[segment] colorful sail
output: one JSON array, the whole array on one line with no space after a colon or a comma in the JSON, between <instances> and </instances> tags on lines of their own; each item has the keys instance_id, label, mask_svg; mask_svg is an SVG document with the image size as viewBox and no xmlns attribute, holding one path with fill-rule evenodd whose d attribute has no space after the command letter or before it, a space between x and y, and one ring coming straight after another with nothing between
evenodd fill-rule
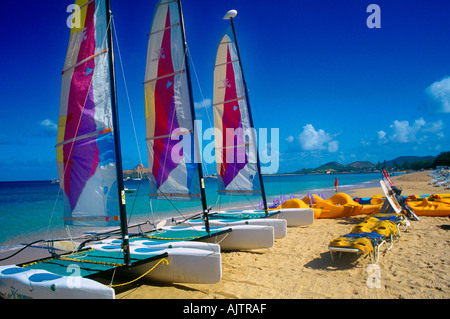
<instances>
[{"instance_id":1,"label":"colorful sail","mask_svg":"<svg viewBox=\"0 0 450 319\"><path fill-rule=\"evenodd\" d=\"M214 74L214 94L213 98L215 135L215 146L219 188L219 194L237 194L242 193L255 195L260 193L260 184L257 163L256 133L251 125L247 99L244 84L243 77L232 29L228 28L219 42L216 56Z\"/></svg>"},{"instance_id":2,"label":"colorful sail","mask_svg":"<svg viewBox=\"0 0 450 319\"><path fill-rule=\"evenodd\" d=\"M65 204L64 220L67 225L86 226L118 226L120 218L116 166L116 156L114 150L114 145L111 103L110 70L108 52L106 7L105 0L77 0L75 10L72 14L74 18L74 23L70 33L70 39L62 76L62 83L57 143L57 162L60 184L64 194Z\"/></svg>"},{"instance_id":3,"label":"colorful sail","mask_svg":"<svg viewBox=\"0 0 450 319\"><path fill-rule=\"evenodd\" d=\"M145 102L148 162L150 173L150 198L193 199L200 199L200 191L198 173L198 167L194 159L194 148L193 115L189 95L189 90L185 62L185 53L183 49L182 28L180 18L179 1L167 0L160 0L156 5L151 30L149 37L145 78Z\"/></svg>"}]
</instances>

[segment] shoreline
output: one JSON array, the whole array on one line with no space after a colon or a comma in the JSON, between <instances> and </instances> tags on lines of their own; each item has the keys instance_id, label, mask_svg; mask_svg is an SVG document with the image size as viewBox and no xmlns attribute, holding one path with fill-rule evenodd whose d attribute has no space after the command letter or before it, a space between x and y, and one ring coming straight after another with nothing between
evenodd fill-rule
<instances>
[{"instance_id":1,"label":"shoreline","mask_svg":"<svg viewBox=\"0 0 450 319\"><path fill-rule=\"evenodd\" d=\"M62 224L53 229L45 238L41 233L35 231L28 234L19 235L19 240L15 243L4 243L0 244L0 259L4 252L12 252L20 249L30 242L41 239L68 239L67 233ZM173 218L179 220L201 213L200 204L197 208L179 208L182 214L178 214L173 211L162 211L153 216L150 209L147 214L139 214L132 220L130 225L140 223L144 223L148 221L156 224L163 220L169 220ZM213 207L218 210L259 209L255 201L249 203L248 199L243 198L237 200L227 201L227 200L216 202L215 204L211 203L208 207ZM291 194L284 194L288 197L293 194L298 198L302 198L309 193L313 193L318 194L323 193L326 198L331 197L335 192L333 187L327 187L296 191ZM86 236L87 233L100 233L105 231L104 227L96 229L90 227L78 228L71 228L71 235L73 238ZM345 192L350 188L361 185L363 188L366 183L371 183L374 181L368 181L355 184L339 186ZM279 195L270 195L268 198L268 206L272 205L273 198L279 198ZM126 200L132 202L132 196ZM127 212L131 216L133 213ZM110 228L115 230L115 227Z\"/></svg>"}]
</instances>

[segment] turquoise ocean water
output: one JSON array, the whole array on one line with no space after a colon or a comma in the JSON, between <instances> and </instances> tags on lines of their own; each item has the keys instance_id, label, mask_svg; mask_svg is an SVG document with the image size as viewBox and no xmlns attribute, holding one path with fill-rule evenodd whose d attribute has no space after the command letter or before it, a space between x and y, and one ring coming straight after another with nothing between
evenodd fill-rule
<instances>
[{"instance_id":1,"label":"turquoise ocean water","mask_svg":"<svg viewBox=\"0 0 450 319\"><path fill-rule=\"evenodd\" d=\"M64 204L62 194L59 190L59 184L53 184L49 181L33 181L29 182L0 182L0 250L8 249L40 239L56 237L67 237L62 219ZM282 195L288 198L292 195L298 198L302 198L309 193L323 193L326 199L334 194L334 180L336 176L339 181L339 191L345 192L349 189L362 186L376 186L381 177L379 173L369 174L306 175L264 175L264 183L269 204ZM127 213L130 223L184 216L194 212L201 212L201 201L172 201L160 200L152 203L152 215L148 195L148 180L136 181L125 181L125 188L137 190L131 193L127 193ZM247 197L239 196L217 196L216 178L206 178L205 183L208 206L213 206L217 209L244 207L258 209L260 196ZM71 228L72 236L79 235L86 231L97 231L89 228Z\"/></svg>"}]
</instances>

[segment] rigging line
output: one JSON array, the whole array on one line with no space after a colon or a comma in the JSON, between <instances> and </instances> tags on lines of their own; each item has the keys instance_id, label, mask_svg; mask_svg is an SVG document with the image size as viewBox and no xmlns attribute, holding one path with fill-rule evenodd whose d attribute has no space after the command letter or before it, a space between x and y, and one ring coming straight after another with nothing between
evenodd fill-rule
<instances>
[{"instance_id":1,"label":"rigging line","mask_svg":"<svg viewBox=\"0 0 450 319\"><path fill-rule=\"evenodd\" d=\"M184 215L176 206L171 199L167 197L164 193L161 193L162 196L169 202L179 215L186 220L190 219ZM193 228L191 229L195 232L201 237L201 234L197 229ZM151 180L151 179L148 180L154 184L156 183ZM189 225L192 227L194 227L191 224ZM157 192L159 191L157 188Z\"/></svg>"},{"instance_id":2,"label":"rigging line","mask_svg":"<svg viewBox=\"0 0 450 319\"><path fill-rule=\"evenodd\" d=\"M113 29L116 41L117 46L117 50L123 78L126 96L130 113L131 120L135 139L138 153L139 159L140 164L142 164L142 159L139 145L135 126L133 114L131 106L131 104L127 87L127 82L125 77L125 73L122 61L120 50L117 33L116 32L116 26L114 21L112 18Z\"/></svg>"},{"instance_id":3,"label":"rigging line","mask_svg":"<svg viewBox=\"0 0 450 319\"><path fill-rule=\"evenodd\" d=\"M140 165L143 165L142 160L140 149L137 136L131 104L127 87L127 83L125 73L121 56L120 48L118 38L116 31L116 27L115 22L111 14L112 30L113 30L116 42L119 61L121 69L122 76L124 83L125 92L126 96L132 124L138 154L139 160ZM137 198L137 196L135 196L128 219L128 222L130 222L134 209ZM142 176L141 170L141 166L139 166L138 171L141 176ZM139 183L137 192L139 191L141 184L141 180Z\"/></svg>"},{"instance_id":4,"label":"rigging line","mask_svg":"<svg viewBox=\"0 0 450 319\"><path fill-rule=\"evenodd\" d=\"M70 231L70 229L68 225L65 225L65 229L68 236L72 245L73 250L72 253L73 253L77 250L76 246L72 237L72 235Z\"/></svg>"},{"instance_id":5,"label":"rigging line","mask_svg":"<svg viewBox=\"0 0 450 319\"><path fill-rule=\"evenodd\" d=\"M111 12L109 21L108 22L102 42L102 47L105 47L106 43L107 36L108 32L108 30L110 27L112 19L112 12ZM109 49L111 49L110 47Z\"/></svg>"},{"instance_id":6,"label":"rigging line","mask_svg":"<svg viewBox=\"0 0 450 319\"><path fill-rule=\"evenodd\" d=\"M169 202L179 215L181 215L184 219L185 217L181 212L176 206L170 198L166 196L166 194L159 191L156 184L153 180L149 179L149 182L153 183L155 186L157 190L156 191L161 193L162 196ZM153 209L152 212L153 222L155 222L153 215ZM158 199L157 201L156 201L158 205ZM155 198L157 199L159 198ZM157 210L157 207L156 208Z\"/></svg>"},{"instance_id":7,"label":"rigging line","mask_svg":"<svg viewBox=\"0 0 450 319\"><path fill-rule=\"evenodd\" d=\"M138 277L130 281L124 283L112 285L113 281L112 279L111 282L109 286L112 288L124 286L132 283L144 277L145 276L157 267L160 263L164 262L167 266L169 263L169 262L166 258L162 258L150 269L146 272Z\"/></svg>"},{"instance_id":8,"label":"rigging line","mask_svg":"<svg viewBox=\"0 0 450 319\"><path fill-rule=\"evenodd\" d=\"M221 196L218 191L216 195L217 196L214 204L210 205L209 209L209 213L212 209L216 207L219 201L220 196ZM220 203L219 206L220 208Z\"/></svg>"},{"instance_id":9,"label":"rigging line","mask_svg":"<svg viewBox=\"0 0 450 319\"><path fill-rule=\"evenodd\" d=\"M59 198L61 191L61 185L60 187L59 185L58 190L54 203L53 208L51 213L50 218L45 235L44 237L47 238L50 231L50 228L53 218ZM41 258L42 256L43 251L41 254ZM69 229L68 231L70 231Z\"/></svg>"},{"instance_id":10,"label":"rigging line","mask_svg":"<svg viewBox=\"0 0 450 319\"><path fill-rule=\"evenodd\" d=\"M198 76L196 70L194 62L192 56L191 52L188 45L186 43L186 48L188 52L189 50L189 56L194 73L200 93L202 100L202 102L205 100L202 91ZM208 120L209 125L210 127L214 127L213 123L212 122L206 105L202 103L205 110ZM202 165L205 170L207 175L209 175L209 174L206 163L204 165L202 160Z\"/></svg>"},{"instance_id":11,"label":"rigging line","mask_svg":"<svg viewBox=\"0 0 450 319\"><path fill-rule=\"evenodd\" d=\"M0 261L3 261L13 257L14 256L18 254L22 251L36 243L40 242L44 242L45 241L41 239L30 243L18 250L14 253L13 254L6 257L0 259Z\"/></svg>"},{"instance_id":12,"label":"rigging line","mask_svg":"<svg viewBox=\"0 0 450 319\"><path fill-rule=\"evenodd\" d=\"M149 199L149 203L150 211L151 218L153 222L153 225L156 225L154 213L153 208L152 201L153 200ZM156 208L157 210L158 203L156 204ZM150 183L150 178L149 181Z\"/></svg>"},{"instance_id":13,"label":"rigging line","mask_svg":"<svg viewBox=\"0 0 450 319\"><path fill-rule=\"evenodd\" d=\"M128 223L129 225L131 222L131 218L134 211L134 208L137 201L138 195L138 193L141 187L142 180L139 180L138 186L136 190L136 194L132 203L131 210L129 214Z\"/></svg>"}]
</instances>

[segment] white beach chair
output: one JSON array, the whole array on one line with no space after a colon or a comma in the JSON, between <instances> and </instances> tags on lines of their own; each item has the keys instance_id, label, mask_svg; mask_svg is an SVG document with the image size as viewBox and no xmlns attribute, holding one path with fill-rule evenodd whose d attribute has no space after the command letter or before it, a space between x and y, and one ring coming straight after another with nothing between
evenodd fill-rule
<instances>
[{"instance_id":1,"label":"white beach chair","mask_svg":"<svg viewBox=\"0 0 450 319\"><path fill-rule=\"evenodd\" d=\"M445 186L450 182L450 178L447 174L447 176L444 180L436 182L434 185L437 186Z\"/></svg>"},{"instance_id":2,"label":"white beach chair","mask_svg":"<svg viewBox=\"0 0 450 319\"><path fill-rule=\"evenodd\" d=\"M442 175L435 178L431 180L429 184L432 185L434 185L445 180L449 177L449 174L445 174L447 175Z\"/></svg>"}]
</instances>

